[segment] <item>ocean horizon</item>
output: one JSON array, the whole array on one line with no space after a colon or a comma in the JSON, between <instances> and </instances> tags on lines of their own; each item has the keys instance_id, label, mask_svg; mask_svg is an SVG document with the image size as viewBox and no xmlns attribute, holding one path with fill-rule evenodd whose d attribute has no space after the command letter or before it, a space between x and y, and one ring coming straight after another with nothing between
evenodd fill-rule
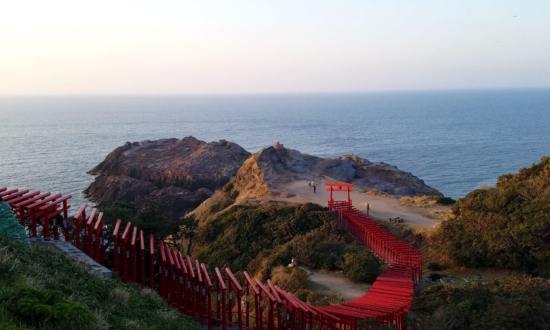
<instances>
[{"instance_id":1,"label":"ocean horizon","mask_svg":"<svg viewBox=\"0 0 550 330\"><path fill-rule=\"evenodd\" d=\"M550 89L484 89L479 90L399 91L371 92L275 94L138 95L12 96L0 96L0 186L4 186L61 192L73 195L74 206L85 200L81 193L94 178L86 172L103 160L108 153L127 142L194 136L208 142L223 139L237 143L250 152L272 145L276 141L305 153L323 157L333 157L351 153L374 162L385 162L412 173L447 196L459 199L482 184L494 185L499 175L514 172L539 160L541 156L550 154Z\"/></svg>"}]
</instances>

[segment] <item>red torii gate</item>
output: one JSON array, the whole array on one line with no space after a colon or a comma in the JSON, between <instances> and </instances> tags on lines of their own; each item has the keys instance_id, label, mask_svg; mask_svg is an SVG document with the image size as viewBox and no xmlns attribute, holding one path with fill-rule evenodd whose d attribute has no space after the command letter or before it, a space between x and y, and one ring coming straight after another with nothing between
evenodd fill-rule
<instances>
[{"instance_id":1,"label":"red torii gate","mask_svg":"<svg viewBox=\"0 0 550 330\"><path fill-rule=\"evenodd\" d=\"M354 191L353 190L354 184L352 183L342 183L330 182L326 182L327 189L330 193L330 197L328 203L329 210L332 210L332 206L334 205L333 194L333 192L346 192L347 194L347 206L350 207L352 206L352 202L350 196L350 192Z\"/></svg>"},{"instance_id":2,"label":"red torii gate","mask_svg":"<svg viewBox=\"0 0 550 330\"><path fill-rule=\"evenodd\" d=\"M49 218L53 219L54 229L54 239L59 240L57 216L63 213L64 219L64 234L65 240L69 241L69 235L67 223L68 219L68 210L71 206L66 202L72 197L69 195L64 197L59 193L52 196L48 193L40 194L40 191L30 192L29 188L24 190L14 189L8 190L5 186L0 189L0 196L10 207L19 221L21 225L26 226L26 214L31 218L31 233L33 237L37 237L36 222L38 218L42 218L43 228L43 235L45 239L50 239L49 226Z\"/></svg>"},{"instance_id":3,"label":"red torii gate","mask_svg":"<svg viewBox=\"0 0 550 330\"><path fill-rule=\"evenodd\" d=\"M316 328L330 330L355 330L359 328L358 321L368 319L376 321L376 325L366 325L366 329L374 329L381 324L394 325L401 330L407 329L403 318L410 308L415 284L422 276L422 257L418 251L391 234L382 226L352 206L350 194L354 185L346 183L325 183L330 194L329 206L340 224L384 261L390 264L381 274L365 296L337 305L315 307L301 301L292 294L281 289L268 280L266 285L244 272L246 293L228 267L223 274L217 267L212 279L205 264L196 259L192 262L189 256L183 258L182 254L161 241L156 251L153 235L149 235L149 250L145 252L146 244L143 232L129 223L123 228L119 219L113 233L115 269L128 282L140 283L144 287L146 280L146 267L149 267L149 281L151 289L155 290L155 276L160 283L160 293L165 300L203 325L207 321L208 328L212 329L213 321L224 330L229 326L241 329L294 330L309 330ZM32 218L42 217L47 219L70 208L67 204L70 195L64 198L59 194L53 195L14 189L0 188L0 194L15 210L22 210L22 215L28 214ZM94 260L104 261L102 241L103 231L102 213L94 209L86 222L86 207L84 203L75 216L75 244L80 245L79 233L80 225L84 228L83 248ZM347 201L333 201L332 192L347 192ZM160 267L157 274L154 269L155 259L160 259ZM145 256L148 251L150 265L146 265ZM211 300L216 299L215 305Z\"/></svg>"}]
</instances>

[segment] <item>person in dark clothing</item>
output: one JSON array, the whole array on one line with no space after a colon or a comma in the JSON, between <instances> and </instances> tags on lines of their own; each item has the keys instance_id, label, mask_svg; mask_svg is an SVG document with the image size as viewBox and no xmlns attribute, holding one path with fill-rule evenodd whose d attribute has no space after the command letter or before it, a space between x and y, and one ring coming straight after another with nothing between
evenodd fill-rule
<instances>
[{"instance_id":1,"label":"person in dark clothing","mask_svg":"<svg viewBox=\"0 0 550 330\"><path fill-rule=\"evenodd\" d=\"M59 214L58 216L57 214L57 220L56 218L58 226L60 226L63 230L65 227L65 220L63 216L64 215Z\"/></svg>"},{"instance_id":2,"label":"person in dark clothing","mask_svg":"<svg viewBox=\"0 0 550 330\"><path fill-rule=\"evenodd\" d=\"M316 191L316 185L313 185L314 194Z\"/></svg>"}]
</instances>

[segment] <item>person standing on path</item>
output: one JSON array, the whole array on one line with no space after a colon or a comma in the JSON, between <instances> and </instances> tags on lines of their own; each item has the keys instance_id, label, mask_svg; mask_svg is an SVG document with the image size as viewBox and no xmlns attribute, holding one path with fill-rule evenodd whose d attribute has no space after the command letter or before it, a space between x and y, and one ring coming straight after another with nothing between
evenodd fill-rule
<instances>
[{"instance_id":1,"label":"person standing on path","mask_svg":"<svg viewBox=\"0 0 550 330\"><path fill-rule=\"evenodd\" d=\"M316 187L314 183L313 188L315 194L316 192Z\"/></svg>"}]
</instances>

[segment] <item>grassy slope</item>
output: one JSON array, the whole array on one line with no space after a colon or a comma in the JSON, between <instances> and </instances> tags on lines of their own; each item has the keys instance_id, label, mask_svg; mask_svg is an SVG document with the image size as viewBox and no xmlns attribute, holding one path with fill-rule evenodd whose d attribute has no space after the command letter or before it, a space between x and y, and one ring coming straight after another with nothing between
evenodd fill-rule
<instances>
[{"instance_id":1,"label":"grassy slope","mask_svg":"<svg viewBox=\"0 0 550 330\"><path fill-rule=\"evenodd\" d=\"M502 329L526 329L541 330L550 328L550 281L539 278L520 277L515 279L497 280L486 282L471 282L460 285L441 285L433 287L415 295L410 316L414 316L410 321L411 329L432 330L438 329L467 330Z\"/></svg>"},{"instance_id":2,"label":"grassy slope","mask_svg":"<svg viewBox=\"0 0 550 330\"><path fill-rule=\"evenodd\" d=\"M455 264L470 267L485 266L524 270L532 273L549 274L550 270L550 158L543 157L540 163L534 164L529 168L523 168L516 174L510 174L499 177L496 187L472 191L464 199L459 199L453 209L454 217L443 223L434 238L434 242Z\"/></svg>"},{"instance_id":3,"label":"grassy slope","mask_svg":"<svg viewBox=\"0 0 550 330\"><path fill-rule=\"evenodd\" d=\"M426 257L451 277L455 272L462 281L458 284L440 284L416 294L410 315L411 329L550 329L550 282L545 278L520 276L526 273L548 276L550 266L548 236L550 229L548 219L550 208L550 158L542 157L541 162L520 170L517 174L504 175L499 178L496 187L475 190L456 203L453 210L454 214L437 231L427 235L402 228L399 234L422 248Z\"/></svg>"},{"instance_id":4,"label":"grassy slope","mask_svg":"<svg viewBox=\"0 0 550 330\"><path fill-rule=\"evenodd\" d=\"M93 314L93 329L200 329L199 325L188 318L180 315L170 307L153 291L141 289L134 285L126 285L117 280L106 280L90 274L65 255L53 249L34 246L26 246L0 234L0 329L31 329L29 317L23 317L23 311L17 309L17 292L27 291L46 292L53 290L61 292L62 299L73 303L84 312L89 311ZM36 327L40 329L61 329L60 324L44 322ZM77 323L72 323L70 328L84 329Z\"/></svg>"},{"instance_id":5,"label":"grassy slope","mask_svg":"<svg viewBox=\"0 0 550 330\"><path fill-rule=\"evenodd\" d=\"M258 275L264 280L271 278L271 273L274 267L288 265L294 255L300 264L317 269L342 270L347 277L355 281L372 283L378 274L379 265L374 256L367 248L357 242L342 229L337 226L336 221L325 208L312 204L303 204L299 205L270 203L262 204L253 203L244 205L234 205L217 214L218 207L211 206L213 211L203 215L199 222L199 227L192 254L211 266L223 267L228 266L235 272L247 270L253 275Z\"/></svg>"}]
</instances>

